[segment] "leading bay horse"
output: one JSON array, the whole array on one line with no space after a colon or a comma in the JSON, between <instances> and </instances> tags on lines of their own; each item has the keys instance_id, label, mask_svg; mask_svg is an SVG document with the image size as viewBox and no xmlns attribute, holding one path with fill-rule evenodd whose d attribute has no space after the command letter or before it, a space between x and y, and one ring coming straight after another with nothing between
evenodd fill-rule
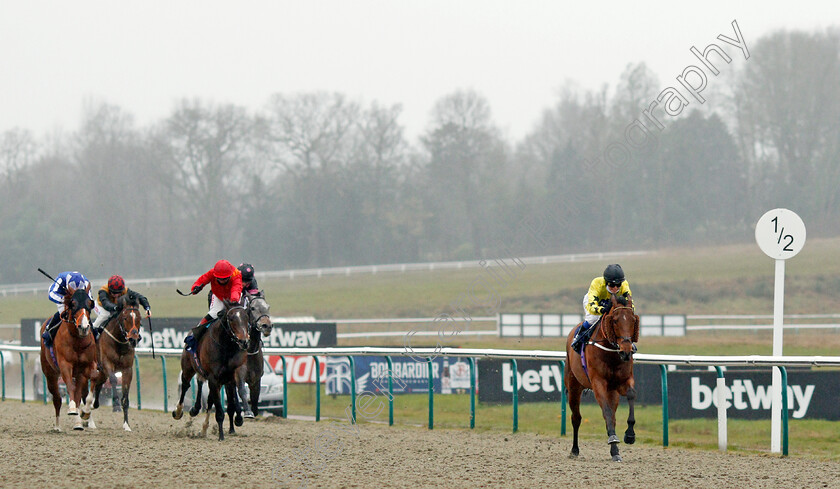
<instances>
[{"instance_id":1,"label":"leading bay horse","mask_svg":"<svg viewBox=\"0 0 840 489\"><path fill-rule=\"evenodd\" d=\"M93 409L99 408L99 398L102 387L107 379L111 381L113 405L117 411L121 407L124 417L123 430L131 431L128 421L129 395L132 380L136 345L140 339L141 315L139 308L139 300L132 291L117 299L118 312L109 318L98 341L98 348L101 373L100 377L93 386ZM121 373L121 400L117 399L117 387L119 383L116 376L117 371ZM88 403L92 400L89 396Z\"/></svg>"},{"instance_id":2,"label":"leading bay horse","mask_svg":"<svg viewBox=\"0 0 840 489\"><path fill-rule=\"evenodd\" d=\"M42 370L46 378L47 386L52 396L55 412L55 420L54 431L60 431L59 418L62 401L58 383L59 375L64 380L70 400L67 415L79 415L78 409L79 405L84 413L89 412L89 408L83 403L83 394L87 390L88 380L96 380L99 376L96 359L96 343L91 332L90 312L94 305L87 289L80 289L64 297L65 308L60 317L61 322L53 343L54 356L41 340L40 358ZM77 416L73 430L84 430L82 419ZM49 319L41 327L42 334ZM96 425L89 424L92 429Z\"/></svg>"},{"instance_id":3,"label":"leading bay horse","mask_svg":"<svg viewBox=\"0 0 840 489\"><path fill-rule=\"evenodd\" d=\"M247 360L236 372L235 376L236 386L236 391L239 397L239 406L244 406L244 409L238 409L234 416L230 416L231 431L234 425L239 426L243 424L243 418L253 419L258 411L258 405L261 387L261 381L264 371L264 357L260 335L266 338L270 334L272 327L270 316L270 306L264 298L264 293L261 289L257 294L245 294L245 303L249 316L249 342L247 348ZM191 415L197 415L201 407L201 398L196 403L191 410ZM203 382L199 381L197 385L197 392L203 392Z\"/></svg>"},{"instance_id":4,"label":"leading bay horse","mask_svg":"<svg viewBox=\"0 0 840 489\"><path fill-rule=\"evenodd\" d=\"M619 440L615 433L616 413L620 396L626 396L629 406L628 427L625 433L624 442L632 445L635 441L635 431L634 403L636 395L633 373L633 355L639 335L639 316L634 314L632 299L627 299L611 294L612 307L593 328L597 328L588 342L583 345L583 356L571 347L575 331L570 332L566 346L568 367L565 372L565 380L574 434L570 458L579 456L578 434L581 422L580 401L584 389L591 389L601 409L606 426L612 461L621 461L618 446Z\"/></svg>"},{"instance_id":5,"label":"leading bay horse","mask_svg":"<svg viewBox=\"0 0 840 489\"><path fill-rule=\"evenodd\" d=\"M223 421L224 413L221 408L220 388L226 385L226 391L234 395L229 395L228 412L232 415L238 408L235 384L235 371L245 363L248 340L248 313L244 306L224 300L225 306L218 319L212 322L197 347L198 365L195 361L193 354L185 349L181 356L181 390L178 405L172 413L173 418L180 419L183 415L183 402L193 376L198 374L199 379L209 383L208 406L215 406L215 416L219 431L219 442L224 439ZM209 425L209 408L202 429L202 435L206 435L206 431ZM199 414L195 407L190 412L191 417ZM201 394L196 400L196 406L200 404ZM231 433L235 432L231 425Z\"/></svg>"}]
</instances>

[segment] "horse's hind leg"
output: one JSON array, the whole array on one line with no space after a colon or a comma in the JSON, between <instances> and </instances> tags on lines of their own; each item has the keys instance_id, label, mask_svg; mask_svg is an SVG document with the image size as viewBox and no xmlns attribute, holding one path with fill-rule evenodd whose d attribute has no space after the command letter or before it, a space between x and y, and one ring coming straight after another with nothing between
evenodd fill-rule
<instances>
[{"instance_id":1,"label":"horse's hind leg","mask_svg":"<svg viewBox=\"0 0 840 489\"><path fill-rule=\"evenodd\" d=\"M624 441L627 444L633 444L635 441L635 435L634 428L635 422L634 411L634 407L636 392L634 387L630 387L627 391L626 396L628 402L629 410L628 421L627 419L628 426L625 432Z\"/></svg>"},{"instance_id":2,"label":"horse's hind leg","mask_svg":"<svg viewBox=\"0 0 840 489\"><path fill-rule=\"evenodd\" d=\"M181 386L178 403L175 410L172 413L173 418L177 420L183 416L183 404L185 395L190 386L190 382L195 373L189 360L183 356L187 354L186 352L182 355L181 364L182 369L181 376ZM191 417L193 415L191 410ZM200 401L200 395L198 397Z\"/></svg>"},{"instance_id":3,"label":"horse's hind leg","mask_svg":"<svg viewBox=\"0 0 840 489\"><path fill-rule=\"evenodd\" d=\"M573 430L573 445L569 457L574 458L579 455L579 430L582 418L580 411L580 404L583 387L574 377L569 367L565 372L568 404L571 412L571 419Z\"/></svg>"},{"instance_id":4,"label":"horse's hind leg","mask_svg":"<svg viewBox=\"0 0 840 489\"><path fill-rule=\"evenodd\" d=\"M56 374L46 375L47 381L47 386L52 398L55 411L55 423L52 431L60 432L61 430L59 422L59 417L62 401L58 384L58 378Z\"/></svg>"}]
</instances>

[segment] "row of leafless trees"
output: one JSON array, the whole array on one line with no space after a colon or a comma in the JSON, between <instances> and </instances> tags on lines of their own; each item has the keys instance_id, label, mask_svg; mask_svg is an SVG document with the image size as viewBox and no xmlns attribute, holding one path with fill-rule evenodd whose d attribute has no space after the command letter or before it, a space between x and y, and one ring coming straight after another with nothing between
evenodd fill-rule
<instances>
[{"instance_id":1,"label":"row of leafless trees","mask_svg":"<svg viewBox=\"0 0 840 489\"><path fill-rule=\"evenodd\" d=\"M183 100L164 121L139 128L125 109L105 104L88 106L76 132L36 139L27 129L10 130L1 136L0 283L36 281L35 266L80 270L96 278L118 272L137 277L199 273L220 257L254 263L260 270L320 266L330 266L608 250L753 239L751 227L764 210L781 205L796 210L817 234L837 234L840 201L840 34L829 32L779 32L757 41L738 72L713 81L716 91L704 106L675 117L662 117L665 129L650 128L643 144L629 145L626 129L668 83L662 83L641 63L628 66L614 90L582 91L567 87L522 141L507 141L496 127L487 99L472 91L455 91L436 102L426 132L416 141L407 141L400 123L400 107L358 103L338 93L277 94L256 114L232 104L216 105L200 100Z\"/></svg>"}]
</instances>

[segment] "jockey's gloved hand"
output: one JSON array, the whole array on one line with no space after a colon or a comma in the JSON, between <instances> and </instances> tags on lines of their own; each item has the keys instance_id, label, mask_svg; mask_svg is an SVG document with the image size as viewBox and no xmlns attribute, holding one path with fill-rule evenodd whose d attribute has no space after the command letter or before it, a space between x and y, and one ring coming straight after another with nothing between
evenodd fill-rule
<instances>
[{"instance_id":1,"label":"jockey's gloved hand","mask_svg":"<svg viewBox=\"0 0 840 489\"><path fill-rule=\"evenodd\" d=\"M151 316L151 312L150 308L146 308L147 317L150 317Z\"/></svg>"},{"instance_id":2,"label":"jockey's gloved hand","mask_svg":"<svg viewBox=\"0 0 840 489\"><path fill-rule=\"evenodd\" d=\"M606 314L609 310L610 309L612 304L610 299L603 299L599 301L599 305L601 306L602 310L602 314Z\"/></svg>"},{"instance_id":3,"label":"jockey's gloved hand","mask_svg":"<svg viewBox=\"0 0 840 489\"><path fill-rule=\"evenodd\" d=\"M202 287L198 286L194 286L191 291L191 292L193 295L197 294L201 291Z\"/></svg>"}]
</instances>

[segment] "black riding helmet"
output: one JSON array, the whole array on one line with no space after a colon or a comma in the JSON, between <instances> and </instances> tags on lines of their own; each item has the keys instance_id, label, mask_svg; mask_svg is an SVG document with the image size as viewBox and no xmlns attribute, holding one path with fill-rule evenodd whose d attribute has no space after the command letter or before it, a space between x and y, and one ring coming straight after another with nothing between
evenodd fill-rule
<instances>
[{"instance_id":1,"label":"black riding helmet","mask_svg":"<svg viewBox=\"0 0 840 489\"><path fill-rule=\"evenodd\" d=\"M237 268L241 273L243 281L247 282L254 278L254 269L252 265L247 263L241 263Z\"/></svg>"},{"instance_id":2,"label":"black riding helmet","mask_svg":"<svg viewBox=\"0 0 840 489\"><path fill-rule=\"evenodd\" d=\"M606 267L603 276L605 281L608 286L621 286L625 279L625 276L623 271L619 264L611 264Z\"/></svg>"}]
</instances>

